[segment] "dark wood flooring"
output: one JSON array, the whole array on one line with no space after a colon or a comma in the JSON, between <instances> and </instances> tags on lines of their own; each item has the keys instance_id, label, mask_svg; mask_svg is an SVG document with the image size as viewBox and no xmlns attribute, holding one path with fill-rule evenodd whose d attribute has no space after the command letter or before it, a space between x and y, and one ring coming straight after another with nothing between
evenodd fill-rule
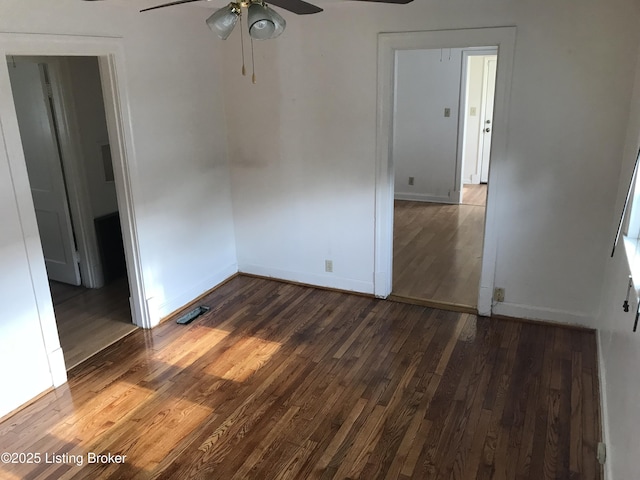
<instances>
[{"instance_id":1,"label":"dark wood flooring","mask_svg":"<svg viewBox=\"0 0 640 480\"><path fill-rule=\"evenodd\" d=\"M138 330L70 371L70 382L0 423L0 452L58 454L84 461L26 465L0 464L1 479L344 479L601 479L601 472L596 460L596 444L601 435L594 332L486 318L240 276L225 284L203 300L212 310L186 327L168 321L152 331ZM88 453L127 455L124 463L87 464Z\"/></svg>"}]
</instances>

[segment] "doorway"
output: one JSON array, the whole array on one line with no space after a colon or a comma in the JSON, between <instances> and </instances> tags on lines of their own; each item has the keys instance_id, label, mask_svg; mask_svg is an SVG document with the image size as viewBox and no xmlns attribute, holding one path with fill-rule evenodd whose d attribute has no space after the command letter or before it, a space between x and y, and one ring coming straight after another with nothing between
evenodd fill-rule
<instances>
[{"instance_id":1,"label":"doorway","mask_svg":"<svg viewBox=\"0 0 640 480\"><path fill-rule=\"evenodd\" d=\"M462 77L465 81L461 120L462 130L462 182L464 186L488 184L492 136L493 130L493 112L495 100L495 93L497 66L497 49L464 49L462 56ZM462 190L472 192L481 191L482 187L468 187ZM472 198L471 202L476 202L476 198Z\"/></svg>"},{"instance_id":2,"label":"doorway","mask_svg":"<svg viewBox=\"0 0 640 480\"><path fill-rule=\"evenodd\" d=\"M8 56L7 62L13 97L35 213L65 365L68 370L134 330L129 302L129 291L123 241L102 88L98 57L52 57Z\"/></svg>"},{"instance_id":3,"label":"doorway","mask_svg":"<svg viewBox=\"0 0 640 480\"><path fill-rule=\"evenodd\" d=\"M392 296L397 299L452 309L475 312L477 307L491 142L497 49L442 48L425 50L400 50L396 51L393 134L390 156L395 169L394 196L393 281Z\"/></svg>"},{"instance_id":4,"label":"doorway","mask_svg":"<svg viewBox=\"0 0 640 480\"><path fill-rule=\"evenodd\" d=\"M398 51L415 50L450 49L496 48L498 64L496 78L495 99L491 151L491 167L487 176L491 187L487 193L487 201L482 244L482 258L477 303L477 312L482 315L491 315L498 240L497 209L494 199L500 187L500 173L506 163L508 120L508 104L513 66L516 27L498 27L474 29L392 33L378 34L378 113L375 231L374 292L376 296L386 298L391 294L393 283L393 252L395 173L392 152L393 145L394 99L396 84L396 55ZM446 194L451 199L456 200L456 196L462 196L461 172L457 172L455 176L461 182ZM462 161L457 161L456 169L462 169ZM443 109L439 112L443 117L447 112Z\"/></svg>"}]
</instances>

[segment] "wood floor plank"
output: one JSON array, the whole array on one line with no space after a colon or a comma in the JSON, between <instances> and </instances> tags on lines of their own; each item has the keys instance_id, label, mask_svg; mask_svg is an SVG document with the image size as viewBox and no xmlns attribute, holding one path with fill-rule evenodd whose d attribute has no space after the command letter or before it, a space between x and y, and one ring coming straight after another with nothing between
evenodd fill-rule
<instances>
[{"instance_id":1,"label":"wood floor plank","mask_svg":"<svg viewBox=\"0 0 640 480\"><path fill-rule=\"evenodd\" d=\"M487 190L487 183L483 184L463 184L463 194L462 203L470 205L486 206Z\"/></svg>"},{"instance_id":2,"label":"wood floor plank","mask_svg":"<svg viewBox=\"0 0 640 480\"><path fill-rule=\"evenodd\" d=\"M455 304L475 307L477 302L480 275L485 209L481 200L474 200L477 203L457 205L404 201L396 201L394 213L393 294L402 297L421 299L449 304ZM487 190L484 185L478 190ZM479 193L478 198L482 197L483 193Z\"/></svg>"},{"instance_id":3,"label":"wood floor plank","mask_svg":"<svg viewBox=\"0 0 640 480\"><path fill-rule=\"evenodd\" d=\"M136 326L132 322L129 301L129 290L126 278L122 278L99 289L90 289L68 285L51 281L50 285L59 335L67 369L70 369L136 330Z\"/></svg>"},{"instance_id":4,"label":"wood floor plank","mask_svg":"<svg viewBox=\"0 0 640 480\"><path fill-rule=\"evenodd\" d=\"M602 479L595 453L601 433L595 338L592 332L488 318L239 276L201 300L212 309L189 326L166 322L151 331L137 331L71 370L67 383L0 423L0 451L34 451L86 455L90 452L128 455L125 463L77 464L0 465L0 479L208 479L216 478L269 479L492 479L540 480L545 478Z\"/></svg>"}]
</instances>

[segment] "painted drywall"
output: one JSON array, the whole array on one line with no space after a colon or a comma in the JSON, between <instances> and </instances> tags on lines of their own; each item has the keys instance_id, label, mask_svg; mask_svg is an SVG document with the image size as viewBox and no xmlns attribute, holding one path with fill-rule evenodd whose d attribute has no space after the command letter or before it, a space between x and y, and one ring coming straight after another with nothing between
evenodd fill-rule
<instances>
[{"instance_id":1,"label":"painted drywall","mask_svg":"<svg viewBox=\"0 0 640 480\"><path fill-rule=\"evenodd\" d=\"M276 41L257 44L258 86L240 76L239 37L232 35L225 45L225 93L234 100L227 107L239 268L290 279L367 292L373 292L374 248L377 68L377 33L516 25L517 35L508 123L507 156L491 187L497 200L495 229L499 238L495 274L496 286L506 288L506 301L494 307L495 313L593 326L603 285L602 272L606 263L602 255L610 239L609 220L619 178L611 159L620 158L633 76L632 59L639 40L639 6L632 0L548 3L526 0L519 2L458 0L451 2L416 2L401 6L359 2L329 3L322 14L298 17L284 13L289 27ZM333 258L334 273L324 272L324 259Z\"/></svg>"},{"instance_id":2,"label":"painted drywall","mask_svg":"<svg viewBox=\"0 0 640 480\"><path fill-rule=\"evenodd\" d=\"M455 190L460 90L462 66L462 49L439 49L400 51L396 52L396 63L395 108L391 157L395 168L395 199L450 203L457 201ZM410 176L415 180L413 185L408 184ZM449 109L449 116L445 116L445 109Z\"/></svg>"},{"instance_id":3,"label":"painted drywall","mask_svg":"<svg viewBox=\"0 0 640 480\"><path fill-rule=\"evenodd\" d=\"M0 360L3 364L2 385L2 393L0 397L0 417L49 387L53 384L33 290L25 245L21 229L15 228L0 228L0 261L2 265L2 273L0 277L0 300L2 307L0 318ZM19 216L7 161L3 158L4 150L0 150L0 216L4 225L19 225ZM40 265L44 272L44 260Z\"/></svg>"},{"instance_id":4,"label":"painted drywall","mask_svg":"<svg viewBox=\"0 0 640 480\"><path fill-rule=\"evenodd\" d=\"M468 56L466 95L467 100L466 104L465 119L465 133L463 159L463 177L462 179L464 184L476 184L480 183L480 170L479 155L482 105L482 87L484 68L484 56Z\"/></svg>"},{"instance_id":5,"label":"painted drywall","mask_svg":"<svg viewBox=\"0 0 640 480\"><path fill-rule=\"evenodd\" d=\"M60 34L72 40L68 35L95 35L120 37L126 67L118 72L119 81L126 85L131 104L123 106L131 121L132 152L130 171L144 283L156 319L171 312L237 271L223 101L220 72L219 45L203 21L211 9L196 6L143 15L138 12L139 6L124 2L82 2L67 0L52 4L43 0L9 0L3 2L0 32L18 32ZM25 167L20 168L11 135L18 133L12 125L12 106L4 91L0 96L0 118L12 159L0 155L0 221L2 225L0 257L3 261L0 276L0 338L0 364L13 367L2 375L0 417L58 381L61 372L55 370L60 362L48 364L44 351L51 357L59 347L51 302L37 303L47 294L46 271L37 258L27 258L25 251L35 252L39 243L33 212L23 211L22 225L17 214L16 198L25 206L30 201Z\"/></svg>"},{"instance_id":6,"label":"painted drywall","mask_svg":"<svg viewBox=\"0 0 640 480\"><path fill-rule=\"evenodd\" d=\"M640 465L637 460L637 446L640 442L640 416L636 413L640 402L640 332L632 333L638 301L632 293L629 312L624 312L622 306L627 295L630 271L623 246L620 241L613 259L605 254L606 269L603 276L605 288L597 324L598 331L603 417L608 460L605 467L608 480L622 480L640 477ZM611 223L609 229L611 241L619 220L636 156L640 145L640 56L629 57L631 62L637 62L634 96L632 101L624 153L615 166L620 173L617 202L610 212Z\"/></svg>"},{"instance_id":7,"label":"painted drywall","mask_svg":"<svg viewBox=\"0 0 640 480\"><path fill-rule=\"evenodd\" d=\"M640 442L640 419L637 414L637 409L640 402L640 374L637 367L640 363L640 333L632 333L637 302L632 300L629 313L624 312L622 306L626 296L629 272L623 247L619 249L615 257L609 260L610 264L605 277L607 281L602 312L599 317L598 332L602 397L602 411L608 460L606 466L608 480L623 480L633 478L640 478L640 466L637 460L637 450L635 446Z\"/></svg>"},{"instance_id":8,"label":"painted drywall","mask_svg":"<svg viewBox=\"0 0 640 480\"><path fill-rule=\"evenodd\" d=\"M66 59L68 67L75 112L77 118L82 155L80 160L83 164L91 205L92 214L94 218L118 211L115 183L106 178L102 155L101 147L109 141L98 62L96 57L70 57Z\"/></svg>"}]
</instances>

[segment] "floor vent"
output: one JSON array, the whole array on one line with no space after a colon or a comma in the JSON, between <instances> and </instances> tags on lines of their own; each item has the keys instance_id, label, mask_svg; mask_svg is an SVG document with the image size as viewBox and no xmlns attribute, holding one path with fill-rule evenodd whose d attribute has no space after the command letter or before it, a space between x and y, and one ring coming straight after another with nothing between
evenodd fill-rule
<instances>
[{"instance_id":1,"label":"floor vent","mask_svg":"<svg viewBox=\"0 0 640 480\"><path fill-rule=\"evenodd\" d=\"M201 315L209 311L211 307L203 306L199 306L177 319L176 323L183 325L189 324L191 322Z\"/></svg>"}]
</instances>

